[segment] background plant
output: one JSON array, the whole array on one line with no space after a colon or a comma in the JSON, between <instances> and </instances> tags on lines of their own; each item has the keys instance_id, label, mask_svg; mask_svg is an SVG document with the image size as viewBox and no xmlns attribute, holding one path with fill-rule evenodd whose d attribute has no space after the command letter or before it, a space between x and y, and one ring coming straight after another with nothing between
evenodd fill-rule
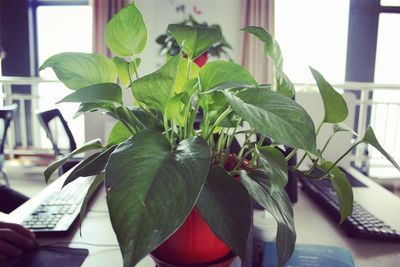
<instances>
[{"instance_id":1,"label":"background plant","mask_svg":"<svg viewBox=\"0 0 400 267\"><path fill-rule=\"evenodd\" d=\"M178 43L173 35L167 30L166 32L160 35L156 39L156 43L161 46L160 51L159 51L161 55L167 55L168 57L175 56L180 53L181 47ZM232 49L231 45L230 45L223 36L222 39L218 42L209 47L207 51L209 54L211 56L219 58L223 55L230 59L230 57L226 50L228 49ZM191 15L189 15L188 19L186 19L177 25L186 25L191 26L202 27L206 29L213 28L217 29L221 31L220 25L216 24L208 25L206 22L200 23Z\"/></svg>"},{"instance_id":2,"label":"background plant","mask_svg":"<svg viewBox=\"0 0 400 267\"><path fill-rule=\"evenodd\" d=\"M251 199L256 201L273 215L278 223L277 238L277 250L280 267L284 264L292 254L296 237L291 204L284 188L287 182L289 168L287 161L301 150L315 163L308 170L300 171L296 165L293 170L309 175L310 179L330 179L339 197L341 222L351 213L353 198L351 186L336 164L359 143L367 143L375 147L399 169L399 165L385 152L378 142L371 128L351 146L347 152L333 163L323 158L324 151L332 139L328 139L322 149L316 149L316 137L323 124L333 124L333 134L350 129L341 124L348 115L347 106L342 96L315 70L311 69L324 102L325 115L317 130L305 109L291 99L295 92L293 85L283 71L283 60L279 45L265 29L258 27L248 27L243 30L258 37L265 45L264 50L274 67L274 85L258 84L245 68L232 62L219 60L210 62L200 69L192 61L223 38L219 29L177 24L168 25L168 30L183 50L153 73L140 77L137 70L140 64L139 56L147 43L147 30L141 15L133 2L115 15L107 25L106 43L115 56L112 60L100 55L80 53L62 53L49 58L40 69L51 67L62 82L74 91L59 102L81 102L77 115L99 109L117 120L105 145L94 139L53 164L45 172L46 181L57 168L74 155L91 150L96 152L84 160L67 176L66 185L79 177L97 175L82 205L81 218L84 214L87 201L93 193L95 187L104 181L111 221L119 242L125 266L133 266L157 247L180 227L192 209L196 206L213 232L241 258L245 258L245 249L252 216ZM234 137L239 134L245 135L245 141L238 155L230 155L230 148ZM123 103L122 90L131 90L136 103ZM283 145L293 148L293 152L285 157L279 149ZM238 127L246 121L250 127L244 131ZM201 122L197 121L200 107L203 111ZM312 176L313 169L319 169L319 176ZM273 142L266 146L263 141L268 138ZM258 141L252 141L256 133L261 137Z\"/></svg>"}]
</instances>

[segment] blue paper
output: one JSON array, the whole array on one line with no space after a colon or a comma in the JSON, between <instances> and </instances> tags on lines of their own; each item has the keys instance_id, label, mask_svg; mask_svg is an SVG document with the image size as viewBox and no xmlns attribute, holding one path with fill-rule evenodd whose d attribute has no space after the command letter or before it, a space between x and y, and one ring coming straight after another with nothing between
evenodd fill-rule
<instances>
[{"instance_id":1,"label":"blue paper","mask_svg":"<svg viewBox=\"0 0 400 267\"><path fill-rule=\"evenodd\" d=\"M287 267L315 267L319 266L328 267L355 267L355 266L350 250L346 248L341 247L320 245L302 244L296 244L293 255L285 265ZM278 263L276 253L276 244L273 242L264 242L264 250L262 263L262 267L277 267Z\"/></svg>"}]
</instances>

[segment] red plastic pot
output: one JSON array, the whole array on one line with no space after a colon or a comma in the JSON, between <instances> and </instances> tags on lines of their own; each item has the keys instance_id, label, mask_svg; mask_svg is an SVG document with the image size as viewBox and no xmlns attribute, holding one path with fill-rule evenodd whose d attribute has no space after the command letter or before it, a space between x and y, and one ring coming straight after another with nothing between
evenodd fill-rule
<instances>
[{"instance_id":1,"label":"red plastic pot","mask_svg":"<svg viewBox=\"0 0 400 267\"><path fill-rule=\"evenodd\" d=\"M191 266L205 264L217 261L227 256L231 251L224 243L217 238L203 219L198 210L194 208L182 226L168 239L157 248L153 253L154 256L163 261L180 266L183 265L189 265ZM229 266L230 262L226 265L219 265L222 266Z\"/></svg>"}]
</instances>

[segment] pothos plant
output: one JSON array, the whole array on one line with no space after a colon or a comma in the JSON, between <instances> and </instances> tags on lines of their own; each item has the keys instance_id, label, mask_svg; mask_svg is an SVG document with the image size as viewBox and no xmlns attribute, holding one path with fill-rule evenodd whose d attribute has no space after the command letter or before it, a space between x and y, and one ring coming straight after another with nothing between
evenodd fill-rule
<instances>
[{"instance_id":1,"label":"pothos plant","mask_svg":"<svg viewBox=\"0 0 400 267\"><path fill-rule=\"evenodd\" d=\"M244 259L246 253L245 246L251 222L251 198L274 216L278 224L276 242L279 265L283 265L292 254L296 238L292 207L284 188L288 178L288 160L300 151L313 160L313 165L302 173L311 174L312 169L320 169L320 174L309 179L329 179L339 197L341 222L352 212L353 193L349 182L337 166L340 160L361 142L375 147L399 169L399 165L386 153L378 142L371 128L351 146L347 152L334 162L324 159L324 150L332 138L328 139L325 146L319 150L316 146L316 135L324 124L333 124L333 133L350 130L340 124L349 114L343 98L323 77L318 71L311 69L319 89L325 109L324 118L316 131L309 114L291 98L295 95L294 86L282 70L283 62L279 45L265 29L258 27L247 27L242 30L254 35L264 43L265 52L274 67L274 85L258 83L246 69L232 62L219 60L210 62L200 69L192 63L195 58L222 39L219 29L173 24L168 26L168 30L175 38L187 57L178 54L153 73L139 77L138 70L140 61L138 57L145 47L147 38L146 26L140 13L133 2L109 20L106 30L106 43L115 56L111 59L100 55L81 53L63 53L50 57L39 69L51 67L62 82L74 91L59 102L81 102L77 115L99 109L117 120L105 145L98 140L90 141L47 168L44 175L47 182L53 172L74 155L91 150L95 152L79 164L66 178L65 185L80 177L96 176L82 205L81 219L85 211L87 202L97 186L104 181L110 218L120 246L125 266L133 266L156 248L179 228L195 206L213 232L239 256ZM237 134L244 134L246 139L240 152L234 156L230 154L231 143ZM124 104L122 96L123 90L130 90L136 102ZM284 145L293 148L293 152L285 157L278 148ZM232 156L235 164L232 168L225 168L227 161L232 161ZM198 126L195 122L201 108L202 118ZM247 121L249 127L244 130L238 127ZM262 137L257 141L251 141L256 134ZM269 145L263 145L266 138L273 142Z\"/></svg>"}]
</instances>

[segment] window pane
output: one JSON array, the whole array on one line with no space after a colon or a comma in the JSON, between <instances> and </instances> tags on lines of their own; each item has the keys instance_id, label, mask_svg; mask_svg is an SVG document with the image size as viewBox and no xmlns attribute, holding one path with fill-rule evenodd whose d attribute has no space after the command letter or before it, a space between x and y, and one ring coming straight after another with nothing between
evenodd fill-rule
<instances>
[{"instance_id":1,"label":"window pane","mask_svg":"<svg viewBox=\"0 0 400 267\"><path fill-rule=\"evenodd\" d=\"M400 84L400 77L399 73L400 67L400 36L399 32L400 26L400 14L381 13L379 17L379 21L377 45L375 72L375 83ZM400 90L376 90L373 95L373 99L374 105L372 109L371 123L374 129L378 139L386 150L390 154L398 161L400 160L400 138L398 134L400 131ZM398 176L398 172L392 166L378 151L370 147L370 176L387 177L394 177Z\"/></svg>"},{"instance_id":2,"label":"window pane","mask_svg":"<svg viewBox=\"0 0 400 267\"><path fill-rule=\"evenodd\" d=\"M382 6L400 6L400 0L381 0L380 2Z\"/></svg>"},{"instance_id":3,"label":"window pane","mask_svg":"<svg viewBox=\"0 0 400 267\"><path fill-rule=\"evenodd\" d=\"M400 77L399 73L400 67L400 14L382 13L379 17L378 37L377 44L376 62L375 71L375 83L395 83L400 84Z\"/></svg>"},{"instance_id":4,"label":"window pane","mask_svg":"<svg viewBox=\"0 0 400 267\"><path fill-rule=\"evenodd\" d=\"M37 29L38 53L39 65L43 64L44 61L51 56L63 52L92 52L92 8L89 6L39 6L37 9ZM64 96L72 92L61 84L39 84L38 93L40 97L39 108L43 110L54 108L54 104ZM62 113L69 125L78 144L82 144L84 140L84 121L82 116L77 119L72 118L77 109L78 104L61 104L56 106ZM57 79L51 69L47 69L39 73L42 78ZM59 141L63 144L68 144L66 137L59 135ZM49 145L49 143L44 135L41 138L42 143Z\"/></svg>"},{"instance_id":5,"label":"window pane","mask_svg":"<svg viewBox=\"0 0 400 267\"><path fill-rule=\"evenodd\" d=\"M286 0L275 1L275 35L277 40L281 46L284 58L284 70L293 82L314 82L307 66L312 66L318 70L331 82L343 82L345 75L348 24L349 0L338 0L334 1L326 0L304 0L300 1Z\"/></svg>"}]
</instances>

